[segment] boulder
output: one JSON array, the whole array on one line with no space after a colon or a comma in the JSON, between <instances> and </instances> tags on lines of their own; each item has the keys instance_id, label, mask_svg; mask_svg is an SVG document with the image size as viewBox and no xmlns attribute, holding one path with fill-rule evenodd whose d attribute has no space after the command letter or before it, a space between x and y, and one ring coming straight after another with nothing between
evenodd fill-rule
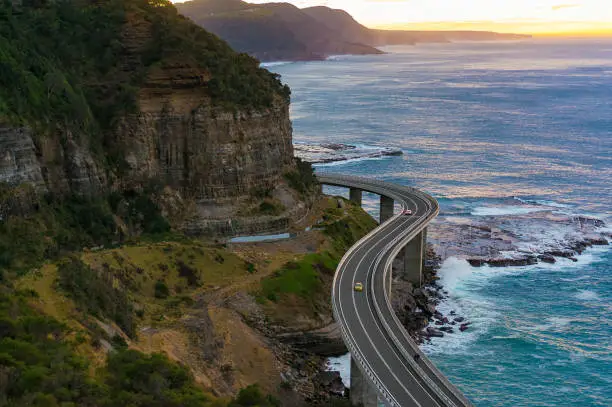
<instances>
[{"instance_id":1,"label":"boulder","mask_svg":"<svg viewBox=\"0 0 612 407\"><path fill-rule=\"evenodd\" d=\"M467 259L468 262L471 266L476 267L481 267L485 265L486 265L486 261L483 259Z\"/></svg>"},{"instance_id":2,"label":"boulder","mask_svg":"<svg viewBox=\"0 0 612 407\"><path fill-rule=\"evenodd\" d=\"M605 246L609 245L609 241L605 238L602 235L601 237L591 238L586 239L586 242L591 245L594 246Z\"/></svg>"},{"instance_id":3,"label":"boulder","mask_svg":"<svg viewBox=\"0 0 612 407\"><path fill-rule=\"evenodd\" d=\"M516 258L500 258L478 259L468 259L468 261L472 266L476 267L480 267L485 265L489 265L491 267L500 267L521 266L525 266L530 265L537 264L537 257L529 255L529 256L518 257Z\"/></svg>"},{"instance_id":4,"label":"boulder","mask_svg":"<svg viewBox=\"0 0 612 407\"><path fill-rule=\"evenodd\" d=\"M436 328L428 327L425 331L425 336L430 338L433 337L444 337L444 333Z\"/></svg>"},{"instance_id":5,"label":"boulder","mask_svg":"<svg viewBox=\"0 0 612 407\"><path fill-rule=\"evenodd\" d=\"M545 254L543 254L538 256L538 259L543 262L546 263L552 264L556 263L556 259L553 256Z\"/></svg>"}]
</instances>

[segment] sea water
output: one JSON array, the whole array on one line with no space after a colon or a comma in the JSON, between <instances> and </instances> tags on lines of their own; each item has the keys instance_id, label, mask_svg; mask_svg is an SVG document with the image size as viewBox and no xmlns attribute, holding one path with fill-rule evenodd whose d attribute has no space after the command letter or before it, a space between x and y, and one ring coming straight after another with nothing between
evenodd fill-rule
<instances>
[{"instance_id":1,"label":"sea water","mask_svg":"<svg viewBox=\"0 0 612 407\"><path fill-rule=\"evenodd\" d=\"M501 219L512 224L513 233L529 247L562 241L569 232L567 223L538 225L529 216L541 209L560 216L586 215L610 222L612 193L612 40L534 40L496 43L430 44L413 47L389 47L387 55L338 57L328 61L294 63L272 66L293 89L292 115L296 143L341 143L403 149L403 156L335 163L332 167L318 166L317 171L332 171L374 177L423 189L440 199L442 213L464 222ZM442 311L456 310L473 323L468 331L436 339L423 347L435 363L478 406L612 406L612 254L607 246L588 250L575 261L560 259L556 264L506 268L472 267L460 256L446 256L439 275L450 297L439 306ZM376 212L376 197L366 198L366 207Z\"/></svg>"}]
</instances>

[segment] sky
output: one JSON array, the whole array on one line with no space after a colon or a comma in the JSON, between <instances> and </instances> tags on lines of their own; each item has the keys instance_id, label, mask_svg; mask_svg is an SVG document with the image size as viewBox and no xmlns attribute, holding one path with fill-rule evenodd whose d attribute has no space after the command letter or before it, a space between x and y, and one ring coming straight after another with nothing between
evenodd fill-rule
<instances>
[{"instance_id":1,"label":"sky","mask_svg":"<svg viewBox=\"0 0 612 407\"><path fill-rule=\"evenodd\" d=\"M320 5L347 10L357 21L370 27L402 29L476 29L506 32L543 34L564 34L569 33L591 35L612 35L612 0L283 0L301 7ZM265 3L270 0L247 0L251 3Z\"/></svg>"}]
</instances>

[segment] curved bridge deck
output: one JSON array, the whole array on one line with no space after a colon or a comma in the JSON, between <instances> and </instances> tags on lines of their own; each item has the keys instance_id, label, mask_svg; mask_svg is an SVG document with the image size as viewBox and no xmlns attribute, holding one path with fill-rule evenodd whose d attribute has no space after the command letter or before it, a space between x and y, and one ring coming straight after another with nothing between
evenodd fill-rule
<instances>
[{"instance_id":1,"label":"curved bridge deck","mask_svg":"<svg viewBox=\"0 0 612 407\"><path fill-rule=\"evenodd\" d=\"M340 327L346 344L363 375L386 405L395 407L422 406L472 406L465 396L422 354L417 345L410 337L393 311L389 296L391 285L391 264L402 248L423 231L439 211L438 203L434 198L416 189L366 178L332 174L316 174L321 184L346 187L374 193L392 199L414 213L410 216L394 215L357 243L345 254L337 269L333 284L332 301L334 315ZM364 288L362 292L355 292L354 284L362 281Z\"/></svg>"}]
</instances>

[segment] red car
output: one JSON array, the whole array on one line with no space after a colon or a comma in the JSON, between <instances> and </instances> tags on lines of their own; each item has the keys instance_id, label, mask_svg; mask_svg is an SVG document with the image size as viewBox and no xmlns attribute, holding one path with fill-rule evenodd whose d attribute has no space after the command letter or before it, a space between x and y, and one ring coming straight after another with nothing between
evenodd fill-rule
<instances>
[{"instance_id":1,"label":"red car","mask_svg":"<svg viewBox=\"0 0 612 407\"><path fill-rule=\"evenodd\" d=\"M403 210L401 213L402 215L406 215L408 216L413 214L412 211L413 210L405 209L407 210Z\"/></svg>"}]
</instances>

